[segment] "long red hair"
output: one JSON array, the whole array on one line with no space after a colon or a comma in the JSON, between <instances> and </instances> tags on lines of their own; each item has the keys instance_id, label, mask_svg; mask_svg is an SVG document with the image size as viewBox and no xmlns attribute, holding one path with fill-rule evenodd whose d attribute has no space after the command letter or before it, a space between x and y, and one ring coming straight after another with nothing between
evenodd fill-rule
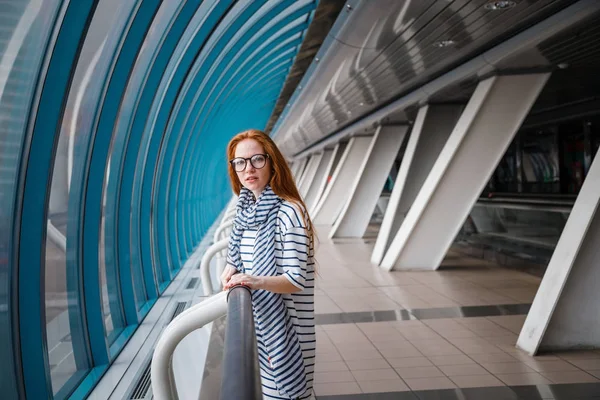
<instances>
[{"instance_id":1,"label":"long red hair","mask_svg":"<svg viewBox=\"0 0 600 400\"><path fill-rule=\"evenodd\" d=\"M284 157L272 139L262 131L254 129L250 129L242 132L232 138L227 147L227 160L229 161L235 158L235 151L238 144L245 139L252 139L256 141L261 145L271 161L272 174L269 184L276 195L285 200L294 204L304 211L303 216L307 229L311 243L314 243L315 233L312 222L305 204L301 197L297 188L290 169ZM236 195L239 195L242 185L232 165L228 161L228 171L232 187Z\"/></svg>"}]
</instances>

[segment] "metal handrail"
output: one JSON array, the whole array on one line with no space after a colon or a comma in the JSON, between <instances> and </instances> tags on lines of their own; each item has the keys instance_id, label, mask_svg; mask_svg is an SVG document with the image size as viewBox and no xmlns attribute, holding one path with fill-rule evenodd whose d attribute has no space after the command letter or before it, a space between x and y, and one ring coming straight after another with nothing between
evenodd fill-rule
<instances>
[{"instance_id":1,"label":"metal handrail","mask_svg":"<svg viewBox=\"0 0 600 400\"><path fill-rule=\"evenodd\" d=\"M547 200L548 201L539 200L503 199L498 198L496 199L490 199L480 198L476 203L476 205L484 207L503 208L510 209L539 211L560 212L570 212L573 206L572 202L564 201L557 201Z\"/></svg>"},{"instance_id":2,"label":"metal handrail","mask_svg":"<svg viewBox=\"0 0 600 400\"><path fill-rule=\"evenodd\" d=\"M203 290L205 295L212 295L213 293L211 280L210 273L210 263L213 257L219 252L227 248L229 242L229 238L225 238L215 243L208 248L204 254L201 260L200 269L200 273ZM219 267L217 272L222 272L220 266Z\"/></svg>"},{"instance_id":3,"label":"metal handrail","mask_svg":"<svg viewBox=\"0 0 600 400\"><path fill-rule=\"evenodd\" d=\"M233 226L233 219L228 219L221 223L221 225L217 228L213 237L213 241L216 242L220 240L227 229Z\"/></svg>"},{"instance_id":4,"label":"metal handrail","mask_svg":"<svg viewBox=\"0 0 600 400\"><path fill-rule=\"evenodd\" d=\"M173 354L178 344L190 333L201 328L227 313L227 292L221 292L208 301L208 300L194 306L174 319L165 329L157 343L153 355L151 365L151 377L153 396L155 400L178 400L178 396L173 373L172 362Z\"/></svg>"},{"instance_id":5,"label":"metal handrail","mask_svg":"<svg viewBox=\"0 0 600 400\"><path fill-rule=\"evenodd\" d=\"M260 376L253 315L251 290L244 286L236 286L228 292L227 300L228 306L226 326L227 326L224 343L223 368L220 399L225 400L235 399L244 400L257 400L263 398L261 389ZM226 377L235 377L230 380Z\"/></svg>"},{"instance_id":6,"label":"metal handrail","mask_svg":"<svg viewBox=\"0 0 600 400\"><path fill-rule=\"evenodd\" d=\"M208 248L201 260L200 271L204 294L211 297L196 305L184 311L167 326L156 344L151 363L151 379L154 400L177 400L178 396L175 381L173 374L172 361L173 354L178 344L190 333L202 327L227 313L227 307L228 293L232 293L232 290L211 296L213 292L210 274L210 262L214 256L228 247L229 238L227 238L218 241ZM220 236L234 223L230 216L232 209L235 216L235 207L231 207L236 203L232 200L228 205L224 216L215 234L216 239ZM238 302L248 303L247 299L238 301L238 297L246 297L245 294L234 294L235 307L241 307ZM233 293L247 293L246 289L241 288ZM217 265L217 272L221 273L224 265ZM254 335L253 324L250 324L252 333ZM243 309L248 308L247 304L243 304ZM250 316L252 314L250 302ZM260 382L258 388L260 394ZM244 332L248 331L246 326ZM50 235L56 233L52 231Z\"/></svg>"}]
</instances>

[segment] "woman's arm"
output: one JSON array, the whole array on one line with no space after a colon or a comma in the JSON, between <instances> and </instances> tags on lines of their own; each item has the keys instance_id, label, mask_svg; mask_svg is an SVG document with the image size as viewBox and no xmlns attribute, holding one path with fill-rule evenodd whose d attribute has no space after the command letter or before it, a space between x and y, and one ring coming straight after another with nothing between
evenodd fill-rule
<instances>
[{"instance_id":1,"label":"woman's arm","mask_svg":"<svg viewBox=\"0 0 600 400\"><path fill-rule=\"evenodd\" d=\"M232 276L224 287L224 289L229 289L236 285L245 285L252 289L256 290L260 289L269 291L275 293L287 294L288 293L293 293L301 291L302 289L291 283L288 278L282 275L276 276L256 276L239 273Z\"/></svg>"},{"instance_id":2,"label":"woman's arm","mask_svg":"<svg viewBox=\"0 0 600 400\"><path fill-rule=\"evenodd\" d=\"M291 227L282 237L282 257L278 262L283 274L276 276L257 276L239 273L231 276L224 288L228 289L235 285L240 284L250 287L252 289L261 289L276 293L286 294L299 292L303 290L306 277L306 273L309 245L309 239L305 228L301 227Z\"/></svg>"}]
</instances>

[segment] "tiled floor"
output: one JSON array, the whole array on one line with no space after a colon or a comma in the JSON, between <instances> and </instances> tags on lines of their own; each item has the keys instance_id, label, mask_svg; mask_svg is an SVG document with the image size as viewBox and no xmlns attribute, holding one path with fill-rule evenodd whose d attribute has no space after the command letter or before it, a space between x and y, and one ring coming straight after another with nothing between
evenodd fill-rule
<instances>
[{"instance_id":1,"label":"tiled floor","mask_svg":"<svg viewBox=\"0 0 600 400\"><path fill-rule=\"evenodd\" d=\"M501 399L507 388L574 383L598 383L597 390L600 397L600 351L568 352L532 357L515 348L516 339L525 319L526 305L531 303L539 285L539 278L520 272L501 268L485 261L468 258L450 251L439 271L432 272L386 272L371 265L369 261L373 244L360 240L340 240L331 243L319 229L320 244L317 249L318 272L315 305L317 316L317 355L314 391L318 397L367 393L387 393L401 399L400 393L434 393L421 391L440 390L437 398L444 398L445 389L468 388L497 388ZM506 307L508 315L497 315L505 311L486 314L486 310L498 310L490 305L520 305ZM384 317L365 320L376 322L353 322L353 317L362 318L371 315ZM462 313L466 309L480 313ZM347 398L381 398L385 397L352 397ZM453 318L441 318L451 314ZM511 396L517 393L511 388Z\"/></svg>"}]
</instances>

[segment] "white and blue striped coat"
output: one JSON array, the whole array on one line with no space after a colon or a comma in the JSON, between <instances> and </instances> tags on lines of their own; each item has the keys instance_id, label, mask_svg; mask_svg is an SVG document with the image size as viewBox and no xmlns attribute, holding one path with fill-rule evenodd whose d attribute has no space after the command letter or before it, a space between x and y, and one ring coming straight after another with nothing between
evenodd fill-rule
<instances>
[{"instance_id":1,"label":"white and blue striped coat","mask_svg":"<svg viewBox=\"0 0 600 400\"><path fill-rule=\"evenodd\" d=\"M284 276L301 291L283 296L288 312L299 339L305 367L305 371L289 371L290 374L301 374L306 371L307 391L299 398L307 399L312 397L313 376L315 359L314 294L314 249L309 239L305 223L299 208L291 202L283 201L278 212L274 243L275 247L275 256L278 273ZM280 394L275 387L269 361L269 356L262 341L262 336L257 330L257 340L264 399L289 399ZM246 274L253 275L253 251L257 230L245 230L242 235L240 246L241 261ZM282 346L281 351L288 350Z\"/></svg>"}]
</instances>

